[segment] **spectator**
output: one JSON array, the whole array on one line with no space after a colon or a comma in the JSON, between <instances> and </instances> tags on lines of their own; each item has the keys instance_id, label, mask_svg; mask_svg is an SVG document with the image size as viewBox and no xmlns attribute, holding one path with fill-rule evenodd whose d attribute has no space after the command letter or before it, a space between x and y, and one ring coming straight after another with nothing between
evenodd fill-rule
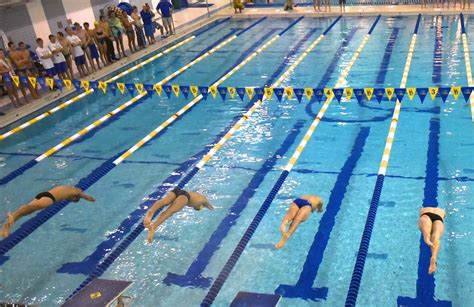
<instances>
[{"instance_id":1,"label":"spectator","mask_svg":"<svg viewBox=\"0 0 474 307\"><path fill-rule=\"evenodd\" d=\"M17 49L14 43L14 42L9 41L11 42L8 42L9 53L9 57L14 68L15 74L21 77L22 76L26 76L26 59L25 59L23 54L19 51ZM26 102L27 103L29 103L26 92L25 88L21 82L17 85L21 91Z\"/></svg>"},{"instance_id":2,"label":"spectator","mask_svg":"<svg viewBox=\"0 0 474 307\"><path fill-rule=\"evenodd\" d=\"M88 35L89 39L87 43L87 48L90 52L92 62L92 66L95 59L97 65L97 69L101 69L99 59L100 57L99 52L96 45L97 43L97 38L94 30L90 29L90 26L88 22L83 23L84 27L84 28Z\"/></svg>"},{"instance_id":3,"label":"spectator","mask_svg":"<svg viewBox=\"0 0 474 307\"><path fill-rule=\"evenodd\" d=\"M58 42L61 44L62 48L62 52L66 60L66 61L68 68L68 74L71 78L71 80L73 76L72 55L72 47L70 41L66 38L62 32L58 32L57 35Z\"/></svg>"},{"instance_id":4,"label":"spectator","mask_svg":"<svg viewBox=\"0 0 474 307\"><path fill-rule=\"evenodd\" d=\"M122 13L121 20L122 24L125 29L125 32L127 36L128 40L128 45L131 52L133 53L137 51L137 48L135 42L135 34L133 28L133 19L132 19L128 16L127 12L123 11Z\"/></svg>"},{"instance_id":5,"label":"spectator","mask_svg":"<svg viewBox=\"0 0 474 307\"><path fill-rule=\"evenodd\" d=\"M90 51L88 47L88 43L90 39L90 38L87 32L83 29L82 28L78 22L76 22L75 24L74 22L73 32L81 41L81 47L86 56L85 66L87 69L89 71L95 72L95 68L93 60L92 60ZM89 67L88 62L89 62L91 69L90 71Z\"/></svg>"},{"instance_id":6,"label":"spectator","mask_svg":"<svg viewBox=\"0 0 474 307\"><path fill-rule=\"evenodd\" d=\"M7 91L7 93L15 108L18 108L22 106L18 96L17 90L10 77L14 74L13 67L5 56L3 49L0 49L0 71L1 83L3 83Z\"/></svg>"},{"instance_id":7,"label":"spectator","mask_svg":"<svg viewBox=\"0 0 474 307\"><path fill-rule=\"evenodd\" d=\"M56 72L61 79L72 79L72 76L69 74L67 65L66 60L63 53L63 48L61 44L57 41L55 36L51 34L50 36L49 34L49 40L48 47L54 56L52 57L55 69Z\"/></svg>"},{"instance_id":8,"label":"spectator","mask_svg":"<svg viewBox=\"0 0 474 307\"><path fill-rule=\"evenodd\" d=\"M241 0L233 0L233 7L236 14L238 9L241 14L244 8L243 4L242 4Z\"/></svg>"},{"instance_id":9,"label":"spectator","mask_svg":"<svg viewBox=\"0 0 474 307\"><path fill-rule=\"evenodd\" d=\"M42 39L37 37L36 41L38 46L36 49L36 53L38 56L44 69L44 73L46 77L48 77L53 78L56 74L54 66L53 57L53 55L49 49L44 47L44 43Z\"/></svg>"},{"instance_id":10,"label":"spectator","mask_svg":"<svg viewBox=\"0 0 474 307\"><path fill-rule=\"evenodd\" d=\"M111 32L114 39L116 43L116 48L118 52L118 58L125 57L126 55L124 50L123 39L123 34L125 31L120 20L117 15L118 15L120 10L116 10L110 9L108 13L109 20L108 21Z\"/></svg>"},{"instance_id":11,"label":"spectator","mask_svg":"<svg viewBox=\"0 0 474 307\"><path fill-rule=\"evenodd\" d=\"M73 31L71 27L66 27L65 31L66 31L67 35L66 39L67 38L71 44L73 52L74 58L75 63L81 77L82 78L83 78L89 74L89 70L87 69L85 56L84 52L82 48L82 42L80 38L75 35L74 35Z\"/></svg>"},{"instance_id":12,"label":"spectator","mask_svg":"<svg viewBox=\"0 0 474 307\"><path fill-rule=\"evenodd\" d=\"M293 10L293 0L286 0L284 7L285 12L286 11L291 10Z\"/></svg>"},{"instance_id":13,"label":"spectator","mask_svg":"<svg viewBox=\"0 0 474 307\"><path fill-rule=\"evenodd\" d=\"M106 51L107 49L107 57L108 61L112 63L113 62L118 60L115 55L114 48L112 40L112 33L110 29L110 28L105 16L100 16L100 23L99 23L104 32L105 36L105 42L107 46Z\"/></svg>"},{"instance_id":14,"label":"spectator","mask_svg":"<svg viewBox=\"0 0 474 307\"><path fill-rule=\"evenodd\" d=\"M93 31L97 40L97 46L99 47L100 55L101 58L104 64L104 66L110 64L110 61L108 60L107 45L106 40L107 38L105 32L99 23L97 21L93 23L95 27Z\"/></svg>"},{"instance_id":15,"label":"spectator","mask_svg":"<svg viewBox=\"0 0 474 307\"><path fill-rule=\"evenodd\" d=\"M163 27L164 26L166 31L166 35L169 35L174 34L172 24L173 26L172 12L173 14L173 5L167 0L160 0L156 8L158 13L161 15L163 23ZM241 8L240 11L242 10Z\"/></svg>"},{"instance_id":16,"label":"spectator","mask_svg":"<svg viewBox=\"0 0 474 307\"><path fill-rule=\"evenodd\" d=\"M143 24L140 16L138 13L138 8L135 6L133 6L133 10L131 16L133 20L133 24L134 24L137 41L138 46L142 49L146 47L146 41L143 30Z\"/></svg>"}]
</instances>

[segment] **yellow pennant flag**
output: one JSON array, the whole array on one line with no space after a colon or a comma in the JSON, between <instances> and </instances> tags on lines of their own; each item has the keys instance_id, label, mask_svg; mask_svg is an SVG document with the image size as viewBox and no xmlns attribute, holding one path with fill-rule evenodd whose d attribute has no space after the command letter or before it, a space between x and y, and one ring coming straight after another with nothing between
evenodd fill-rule
<instances>
[{"instance_id":1,"label":"yellow pennant flag","mask_svg":"<svg viewBox=\"0 0 474 307\"><path fill-rule=\"evenodd\" d=\"M414 88L410 87L412 88L408 88L407 87L406 92L409 97L409 98L411 102L414 98L416 94L416 88Z\"/></svg>"},{"instance_id":2,"label":"yellow pennant flag","mask_svg":"<svg viewBox=\"0 0 474 307\"><path fill-rule=\"evenodd\" d=\"M245 89L247 94L249 98L249 100L251 100L254 94L254 90L255 91L253 87L246 87Z\"/></svg>"},{"instance_id":3,"label":"yellow pennant flag","mask_svg":"<svg viewBox=\"0 0 474 307\"><path fill-rule=\"evenodd\" d=\"M190 88L190 90L194 97L196 97L198 95L199 89L198 91L198 86L191 85Z\"/></svg>"},{"instance_id":4,"label":"yellow pennant flag","mask_svg":"<svg viewBox=\"0 0 474 307\"><path fill-rule=\"evenodd\" d=\"M344 91L347 101L350 101L352 97L353 93L353 88L345 88Z\"/></svg>"},{"instance_id":5,"label":"yellow pennant flag","mask_svg":"<svg viewBox=\"0 0 474 307\"><path fill-rule=\"evenodd\" d=\"M30 77L32 76L28 77L28 79L33 88L36 88L37 86L37 81L36 77Z\"/></svg>"},{"instance_id":6,"label":"yellow pennant flag","mask_svg":"<svg viewBox=\"0 0 474 307\"><path fill-rule=\"evenodd\" d=\"M366 96L368 101L371 101L372 95L373 97L374 88L364 88L364 92Z\"/></svg>"},{"instance_id":7,"label":"yellow pennant flag","mask_svg":"<svg viewBox=\"0 0 474 307\"><path fill-rule=\"evenodd\" d=\"M294 92L292 87L286 87L284 90L285 93L287 97L287 99L291 100L293 97Z\"/></svg>"},{"instance_id":8,"label":"yellow pennant flag","mask_svg":"<svg viewBox=\"0 0 474 307\"><path fill-rule=\"evenodd\" d=\"M179 85L172 85L172 89L173 93L177 96L175 97L179 97L180 91L180 89Z\"/></svg>"},{"instance_id":9,"label":"yellow pennant flag","mask_svg":"<svg viewBox=\"0 0 474 307\"><path fill-rule=\"evenodd\" d=\"M333 94L333 90L330 88L324 88L324 92L328 100L329 98L330 100L330 98Z\"/></svg>"},{"instance_id":10,"label":"yellow pennant flag","mask_svg":"<svg viewBox=\"0 0 474 307\"><path fill-rule=\"evenodd\" d=\"M158 84L155 84L153 88L154 88L154 89L158 95L159 96L163 95L162 94L162 85Z\"/></svg>"},{"instance_id":11,"label":"yellow pennant flag","mask_svg":"<svg viewBox=\"0 0 474 307\"><path fill-rule=\"evenodd\" d=\"M144 91L144 85L141 83L137 83L136 82L135 87L139 93L140 94L144 93L145 89Z\"/></svg>"},{"instance_id":12,"label":"yellow pennant flag","mask_svg":"<svg viewBox=\"0 0 474 307\"><path fill-rule=\"evenodd\" d=\"M388 88L385 88L385 92L387 97L390 102L392 98L394 93L394 88L390 88L392 87Z\"/></svg>"},{"instance_id":13,"label":"yellow pennant flag","mask_svg":"<svg viewBox=\"0 0 474 307\"><path fill-rule=\"evenodd\" d=\"M214 99L215 97L216 99L217 92L218 94L217 87L218 86L212 85L214 86L210 86L208 90L208 92L210 92Z\"/></svg>"},{"instance_id":14,"label":"yellow pennant flag","mask_svg":"<svg viewBox=\"0 0 474 307\"><path fill-rule=\"evenodd\" d=\"M266 87L265 90L264 88L266 98L269 100L272 98L273 90L273 88Z\"/></svg>"},{"instance_id":15,"label":"yellow pennant flag","mask_svg":"<svg viewBox=\"0 0 474 307\"><path fill-rule=\"evenodd\" d=\"M68 90L72 89L72 81L68 79L64 79L63 82L66 87Z\"/></svg>"},{"instance_id":16,"label":"yellow pennant flag","mask_svg":"<svg viewBox=\"0 0 474 307\"><path fill-rule=\"evenodd\" d=\"M121 94L124 94L125 90L125 84L123 83L116 83L116 85L119 90Z\"/></svg>"},{"instance_id":17,"label":"yellow pennant flag","mask_svg":"<svg viewBox=\"0 0 474 307\"><path fill-rule=\"evenodd\" d=\"M312 98L313 94L313 89L311 88L306 88L304 89L305 95L309 102Z\"/></svg>"},{"instance_id":18,"label":"yellow pennant flag","mask_svg":"<svg viewBox=\"0 0 474 307\"><path fill-rule=\"evenodd\" d=\"M105 94L107 90L107 83L105 82L99 81L98 84L98 88Z\"/></svg>"},{"instance_id":19,"label":"yellow pennant flag","mask_svg":"<svg viewBox=\"0 0 474 307\"><path fill-rule=\"evenodd\" d=\"M15 85L18 87L20 83L19 76L11 76L12 79Z\"/></svg>"},{"instance_id":20,"label":"yellow pennant flag","mask_svg":"<svg viewBox=\"0 0 474 307\"><path fill-rule=\"evenodd\" d=\"M236 88L234 87L228 87L227 89L229 94L231 98L234 98L236 94Z\"/></svg>"},{"instance_id":21,"label":"yellow pennant flag","mask_svg":"<svg viewBox=\"0 0 474 307\"><path fill-rule=\"evenodd\" d=\"M432 99L434 101L438 92L438 87L429 87L429 92Z\"/></svg>"},{"instance_id":22,"label":"yellow pennant flag","mask_svg":"<svg viewBox=\"0 0 474 307\"><path fill-rule=\"evenodd\" d=\"M48 87L52 90L54 86L54 79L52 78L45 78L45 82Z\"/></svg>"},{"instance_id":23,"label":"yellow pennant flag","mask_svg":"<svg viewBox=\"0 0 474 307\"><path fill-rule=\"evenodd\" d=\"M85 89L87 92L89 89L89 84L90 86L89 80L81 80L81 87Z\"/></svg>"},{"instance_id":24,"label":"yellow pennant flag","mask_svg":"<svg viewBox=\"0 0 474 307\"><path fill-rule=\"evenodd\" d=\"M457 101L460 93L461 93L461 87L457 86L458 87L453 86L452 88L451 86L451 92L454 97L455 101Z\"/></svg>"}]
</instances>

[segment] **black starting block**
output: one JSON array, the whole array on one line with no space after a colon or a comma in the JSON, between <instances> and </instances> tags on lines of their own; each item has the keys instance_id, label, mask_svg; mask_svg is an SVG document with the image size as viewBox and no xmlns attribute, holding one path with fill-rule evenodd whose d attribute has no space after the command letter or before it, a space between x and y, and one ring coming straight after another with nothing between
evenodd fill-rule
<instances>
[{"instance_id":1,"label":"black starting block","mask_svg":"<svg viewBox=\"0 0 474 307\"><path fill-rule=\"evenodd\" d=\"M278 306L279 300L280 302L281 297L280 295L270 294L266 294L246 292L240 291L237 295L232 302L230 306L233 307L273 307Z\"/></svg>"},{"instance_id":2,"label":"black starting block","mask_svg":"<svg viewBox=\"0 0 474 307\"><path fill-rule=\"evenodd\" d=\"M131 286L132 282L128 281L111 280L101 279L95 279L89 284L62 305L68 307L79 307L88 306L86 307L113 306L114 302L119 306L123 306L123 298L130 298L122 295Z\"/></svg>"}]
</instances>

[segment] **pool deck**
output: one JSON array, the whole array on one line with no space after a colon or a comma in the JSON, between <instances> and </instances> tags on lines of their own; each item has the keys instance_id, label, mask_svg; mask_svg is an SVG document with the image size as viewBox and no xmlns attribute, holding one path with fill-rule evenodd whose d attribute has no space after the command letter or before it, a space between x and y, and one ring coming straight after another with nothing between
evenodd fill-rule
<instances>
[{"instance_id":1,"label":"pool deck","mask_svg":"<svg viewBox=\"0 0 474 307\"><path fill-rule=\"evenodd\" d=\"M159 49L172 44L183 36L219 18L226 16L232 16L236 18L255 18L263 16L287 16L291 17L300 16L317 17L336 16L341 15L339 8L333 6L329 12L325 12L323 7L321 11L315 11L312 6L297 6L291 11L284 11L282 7L248 7L241 13L235 14L233 9L229 5L229 1L225 0L214 0L208 2L215 4L210 9L210 13L208 16L206 8L189 8L179 11L174 14L177 35L171 36L164 39L157 39L157 43L145 49L130 55L111 65L106 67L91 75L90 80L98 80L132 62L136 61L142 57L152 53ZM474 14L474 5L471 5L471 9L462 11L458 8L434 8L429 6L427 9L421 9L419 5L390 5L386 6L347 6L344 16L368 16L381 14L386 15L415 15L420 13L429 15L433 14L450 15L462 13L469 14ZM72 93L75 90L63 90L61 93L56 91L47 94L43 94L42 98L17 109L12 108L8 95L0 99L0 129L1 129L27 116ZM123 45L127 45L125 41Z\"/></svg>"}]
</instances>

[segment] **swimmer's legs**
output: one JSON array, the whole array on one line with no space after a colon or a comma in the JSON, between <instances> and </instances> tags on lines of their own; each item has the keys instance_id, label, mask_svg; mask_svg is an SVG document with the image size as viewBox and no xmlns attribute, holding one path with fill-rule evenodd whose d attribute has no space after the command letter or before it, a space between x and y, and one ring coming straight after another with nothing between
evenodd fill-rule
<instances>
[{"instance_id":1,"label":"swimmer's legs","mask_svg":"<svg viewBox=\"0 0 474 307\"><path fill-rule=\"evenodd\" d=\"M169 205L170 204L175 200L176 196L175 194L171 192L161 199L157 200L153 205L148 211L144 219L144 227L149 228L151 224L151 221L156 211L160 209L165 206Z\"/></svg>"},{"instance_id":2,"label":"swimmer's legs","mask_svg":"<svg viewBox=\"0 0 474 307\"><path fill-rule=\"evenodd\" d=\"M48 198L42 198L39 200L34 200L28 204L22 206L12 213L7 214L7 220L2 229L2 238L6 238L9 234L11 226L18 220L24 216L31 214L37 211L48 207L53 204L52 200Z\"/></svg>"},{"instance_id":3,"label":"swimmer's legs","mask_svg":"<svg viewBox=\"0 0 474 307\"><path fill-rule=\"evenodd\" d=\"M429 274L433 274L436 270L437 269L436 265L437 257L439 252L440 246L440 241L442 236L444 232L444 223L438 220L433 223L432 235L431 236L431 241L433 245L431 249L432 254L431 256L429 270Z\"/></svg>"},{"instance_id":4,"label":"swimmer's legs","mask_svg":"<svg viewBox=\"0 0 474 307\"><path fill-rule=\"evenodd\" d=\"M432 222L430 218L428 216L424 215L420 217L419 222L419 228L422 234L424 242L431 248L433 245L432 241L431 243Z\"/></svg>"},{"instance_id":5,"label":"swimmer's legs","mask_svg":"<svg viewBox=\"0 0 474 307\"><path fill-rule=\"evenodd\" d=\"M305 207L300 208L297 213L291 224L290 228L288 232L283 234L281 240L274 247L278 249L283 248L287 241L296 230L300 223L304 222L310 215L311 213L311 207L307 206L303 206Z\"/></svg>"},{"instance_id":6,"label":"swimmer's legs","mask_svg":"<svg viewBox=\"0 0 474 307\"><path fill-rule=\"evenodd\" d=\"M280 230L282 235L287 232L287 226L288 222L292 222L299 210L299 207L293 203L292 203L285 216L282 221L281 225L280 226Z\"/></svg>"},{"instance_id":7,"label":"swimmer's legs","mask_svg":"<svg viewBox=\"0 0 474 307\"><path fill-rule=\"evenodd\" d=\"M148 242L150 243L152 242L154 237L154 233L157 227L158 227L174 214L178 212L184 208L188 202L188 201L187 197L183 196L178 196L165 211L161 213L155 223L152 223L149 228L149 233L147 237Z\"/></svg>"}]
</instances>

